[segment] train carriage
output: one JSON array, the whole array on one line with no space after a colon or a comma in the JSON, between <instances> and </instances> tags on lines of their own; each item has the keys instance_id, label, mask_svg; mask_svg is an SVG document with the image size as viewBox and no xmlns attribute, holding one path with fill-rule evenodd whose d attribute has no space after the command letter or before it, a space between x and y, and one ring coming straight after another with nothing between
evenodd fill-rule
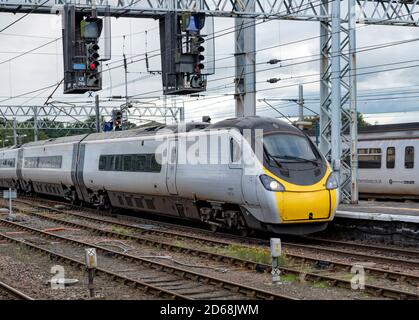
<instances>
[{"instance_id":1,"label":"train carriage","mask_svg":"<svg viewBox=\"0 0 419 320\"><path fill-rule=\"evenodd\" d=\"M20 148L20 152L18 164L18 176L22 190L27 193L37 193L63 197L69 199L74 195L74 190L75 182L74 178L75 168L73 165L76 159L76 154L75 149L78 145L85 135L74 136L27 143Z\"/></svg>"},{"instance_id":2,"label":"train carriage","mask_svg":"<svg viewBox=\"0 0 419 320\"><path fill-rule=\"evenodd\" d=\"M337 180L328 163L315 146L300 130L278 119L255 117L246 117L225 120L212 125L205 123L191 123L181 126L159 126L119 132L99 133L28 143L18 148L16 173L23 191L57 196L103 208L117 207L203 221L216 228L220 227L234 229L244 233L252 229L267 230L279 233L303 234L323 230L333 218L338 201Z\"/></svg>"},{"instance_id":3,"label":"train carriage","mask_svg":"<svg viewBox=\"0 0 419 320\"><path fill-rule=\"evenodd\" d=\"M18 183L17 170L17 162L19 149L14 147L8 147L0 149L0 187L7 188L16 188Z\"/></svg>"},{"instance_id":4,"label":"train carriage","mask_svg":"<svg viewBox=\"0 0 419 320\"><path fill-rule=\"evenodd\" d=\"M419 123L402 124L382 125L360 128L358 148L359 191L362 197L376 198L419 199Z\"/></svg>"}]
</instances>

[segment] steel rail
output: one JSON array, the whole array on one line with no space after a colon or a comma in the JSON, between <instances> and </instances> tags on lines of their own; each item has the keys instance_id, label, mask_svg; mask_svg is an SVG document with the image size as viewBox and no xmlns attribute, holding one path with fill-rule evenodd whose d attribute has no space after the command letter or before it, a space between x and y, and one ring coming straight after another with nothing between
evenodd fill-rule
<instances>
[{"instance_id":1,"label":"steel rail","mask_svg":"<svg viewBox=\"0 0 419 320\"><path fill-rule=\"evenodd\" d=\"M35 299L15 288L14 288L7 284L1 281L0 282L0 290L5 291L7 294L16 298L19 300L35 300Z\"/></svg>"},{"instance_id":2,"label":"steel rail","mask_svg":"<svg viewBox=\"0 0 419 320\"><path fill-rule=\"evenodd\" d=\"M298 237L294 237L300 239L305 242L310 241L318 243L323 243L339 245L347 247L351 247L356 250L360 249L371 250L378 250L383 252L384 254L389 253L393 253L402 255L406 255L414 257L419 257L419 251L399 248L387 247L384 248L379 246L368 244L362 244L351 242L347 242L314 237L304 236ZM180 229L188 229L210 234L210 236L214 236L214 232L209 232L208 230L187 226L183 226L170 223L140 218L145 221L153 221L153 223L173 228L174 227ZM245 241L251 244L264 244L269 245L269 241L262 239L246 237L246 238L225 233L221 233L222 235L241 242ZM394 262L401 262L414 265L414 266L419 267L419 260L413 261L402 259L394 259ZM62 210L43 205L36 204L38 207L57 212L62 212ZM133 226L127 223L119 222L111 222L124 227L140 229L142 228ZM290 245L291 246L305 246L305 243L282 242L284 246ZM364 259L370 257L376 257L369 255L364 255L356 251L354 254ZM91 211L94 215L98 213L90 208L80 207L76 207L79 209ZM67 214L72 214L81 218L86 216L65 210ZM85 217L89 219L98 221L102 221L103 218ZM167 234L171 234L175 232L171 231L164 231L160 230L156 232L164 232ZM47 201L62 204L67 204L60 201L47 200ZM33 205L33 203L29 203L21 200L15 200L18 202L25 203L29 205ZM325 250L331 252L328 250L334 248L325 248ZM149 234L156 231L150 230ZM316 250L321 250L321 248L316 248ZM346 254L346 252L336 252ZM377 256L378 259L381 256Z\"/></svg>"},{"instance_id":3,"label":"steel rail","mask_svg":"<svg viewBox=\"0 0 419 320\"><path fill-rule=\"evenodd\" d=\"M168 290L154 286L153 285L124 276L122 276L111 271L101 268L96 268L96 274L100 276L101 275L107 276L113 280L118 280L125 284L130 285L135 288L140 287L143 289L144 293L150 293L158 297L164 297L169 299L184 300L190 300L190 298ZM12 243L18 244L36 252L40 252L47 255L52 258L56 259L58 261L67 263L72 266L75 266L81 269L85 269L85 263L64 255L56 253L52 251L30 243L22 240L16 239L12 237L6 235L0 232L0 238ZM1 219L0 218L0 223L11 225L15 223ZM15 227L19 226L21 230L23 226L16 224Z\"/></svg>"},{"instance_id":4,"label":"steel rail","mask_svg":"<svg viewBox=\"0 0 419 320\"><path fill-rule=\"evenodd\" d=\"M257 299L276 300L299 300L294 297L267 291L245 285L195 272L182 268L172 266L168 264L158 262L148 259L116 251L91 243L84 242L68 238L10 221L0 219L0 224L27 231L31 233L61 241L74 245L84 247L88 246L94 248L99 252L104 253L109 253L116 257L120 258L132 263L133 262L143 265L152 267L155 269L181 276L186 279L211 285L233 292L235 294L250 297ZM118 275L118 277L132 282L137 280L131 279ZM168 291L169 295L179 296L180 295L172 291ZM155 290L164 291L165 289L154 287ZM53 253L56 257L60 255L49 250L43 249ZM147 282L143 282L143 286L150 286ZM184 296L180 297L184 299L190 299L190 297ZM1 237L10 238L1 233L0 234ZM112 273L112 272L99 269L103 272ZM77 260L67 257L73 261ZM114 272L111 276L115 276ZM83 266L83 263L78 262Z\"/></svg>"},{"instance_id":5,"label":"steel rail","mask_svg":"<svg viewBox=\"0 0 419 320\"><path fill-rule=\"evenodd\" d=\"M165 230L147 229L132 225L128 223L112 221L108 219L91 217L65 210L66 214L74 216L81 219L88 220L100 223L106 223L138 231L144 234L151 234L169 236L177 238L181 238L200 242L205 245L222 246L227 246L232 244L232 243L218 239L217 240L205 238L194 235L189 235ZM320 248L309 245L286 243L285 246L301 248L306 249L325 250L329 252L343 254L350 257L361 257L366 259L373 258L382 259L386 262L414 264L414 266L418 267L417 261L405 260L397 258L390 258L378 256L374 256L338 250L339 249ZM365 270L371 274L383 276L390 279L405 281L415 284L419 283L419 276L370 267L364 267ZM348 271L353 267L353 264L324 259L312 258L301 255L289 253L286 253L287 257L298 260L304 260L316 262L321 261L331 266ZM173 248L178 251L184 249L182 247L167 243L162 242L158 242L157 245L163 245L168 249L173 251ZM37 205L39 207L48 210L62 213L64 211L55 208L51 208L47 206ZM62 223L66 223L68 222L57 218L53 218L57 222ZM138 241L137 237L134 238Z\"/></svg>"},{"instance_id":6,"label":"steel rail","mask_svg":"<svg viewBox=\"0 0 419 320\"><path fill-rule=\"evenodd\" d=\"M300 238L304 241L307 241L319 243L323 243L333 245L339 245L343 246L352 247L356 249L362 249L382 251L382 252L399 254L402 255L408 255L416 257L419 257L419 250L411 250L402 248L386 247L382 247L375 245L350 242L335 240L328 239L317 237L304 236Z\"/></svg>"},{"instance_id":7,"label":"steel rail","mask_svg":"<svg viewBox=\"0 0 419 320\"><path fill-rule=\"evenodd\" d=\"M126 240L132 240L142 244L182 253L209 258L216 261L228 263L228 264L253 270L259 270L270 271L272 266L265 264L211 252L185 247L166 242L149 239L96 228L77 223L24 210L22 212L52 221L57 223L91 231L99 234ZM340 287L351 288L351 281L334 277L307 272L303 272L300 270L281 266L280 269L284 274L291 274L300 276L303 280L316 281L323 280L328 281L331 285ZM403 291L395 289L365 284L365 290L369 293L391 298L401 298L418 299L418 295L407 291ZM397 279L411 281L418 281L418 277L412 275L398 274L394 272L372 268L363 268L372 274L378 274L387 278L396 277ZM330 262L332 266L340 266L346 270L350 270L354 265L346 265L342 263ZM295 255L301 260L318 260Z\"/></svg>"},{"instance_id":8,"label":"steel rail","mask_svg":"<svg viewBox=\"0 0 419 320\"><path fill-rule=\"evenodd\" d=\"M342 255L351 258L361 258L365 260L374 261L378 261L387 263L400 265L401 264L408 265L415 268L419 268L419 260L413 260L405 259L398 257L388 257L357 252L349 251L341 249L324 247L321 247L313 245L304 244L288 243L287 241L286 246L288 247L302 249L307 249L314 250L318 252L324 252Z\"/></svg>"}]
</instances>

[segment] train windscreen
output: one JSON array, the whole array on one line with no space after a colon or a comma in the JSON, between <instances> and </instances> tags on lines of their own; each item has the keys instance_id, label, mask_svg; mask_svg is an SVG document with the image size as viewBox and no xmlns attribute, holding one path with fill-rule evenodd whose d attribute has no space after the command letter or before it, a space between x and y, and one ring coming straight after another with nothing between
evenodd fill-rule
<instances>
[{"instance_id":1,"label":"train windscreen","mask_svg":"<svg viewBox=\"0 0 419 320\"><path fill-rule=\"evenodd\" d=\"M290 134L270 134L263 137L263 144L266 151L270 156L280 159L282 161L296 162L297 161L315 161L319 159L312 147L307 138L302 136Z\"/></svg>"}]
</instances>

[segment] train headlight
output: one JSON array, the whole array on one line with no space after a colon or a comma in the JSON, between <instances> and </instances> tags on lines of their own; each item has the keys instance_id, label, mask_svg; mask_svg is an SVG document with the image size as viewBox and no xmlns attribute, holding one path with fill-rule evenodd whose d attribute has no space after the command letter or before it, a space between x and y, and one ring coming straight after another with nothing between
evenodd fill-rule
<instances>
[{"instance_id":1,"label":"train headlight","mask_svg":"<svg viewBox=\"0 0 419 320\"><path fill-rule=\"evenodd\" d=\"M339 188L338 187L338 180L335 172L332 172L329 176L326 183L326 189L330 190Z\"/></svg>"},{"instance_id":2,"label":"train headlight","mask_svg":"<svg viewBox=\"0 0 419 320\"><path fill-rule=\"evenodd\" d=\"M266 189L270 191L280 192L285 191L285 189L283 185L281 183L274 179L266 175L262 175L261 174L260 179L262 183L265 188Z\"/></svg>"}]
</instances>

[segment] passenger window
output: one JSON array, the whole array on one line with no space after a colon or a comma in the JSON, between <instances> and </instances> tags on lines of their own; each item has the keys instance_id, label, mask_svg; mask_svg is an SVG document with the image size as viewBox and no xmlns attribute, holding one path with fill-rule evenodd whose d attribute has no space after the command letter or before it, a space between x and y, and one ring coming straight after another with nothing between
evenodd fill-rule
<instances>
[{"instance_id":1,"label":"passenger window","mask_svg":"<svg viewBox=\"0 0 419 320\"><path fill-rule=\"evenodd\" d=\"M115 155L115 170L118 171L122 171L122 157L121 155L117 155L116 157Z\"/></svg>"},{"instance_id":2,"label":"passenger window","mask_svg":"<svg viewBox=\"0 0 419 320\"><path fill-rule=\"evenodd\" d=\"M157 162L156 158L154 154L151 155L150 164L150 171L153 172L160 172L161 170L161 164Z\"/></svg>"},{"instance_id":3,"label":"passenger window","mask_svg":"<svg viewBox=\"0 0 419 320\"><path fill-rule=\"evenodd\" d=\"M161 164L157 162L155 154L129 154L127 155L101 155L99 158L99 170L108 171L115 171L138 172L161 172Z\"/></svg>"},{"instance_id":4,"label":"passenger window","mask_svg":"<svg viewBox=\"0 0 419 320\"><path fill-rule=\"evenodd\" d=\"M382 157L381 150L380 148L361 148L363 149L358 149L358 167L362 169L377 169L381 168L381 161Z\"/></svg>"},{"instance_id":5,"label":"passenger window","mask_svg":"<svg viewBox=\"0 0 419 320\"><path fill-rule=\"evenodd\" d=\"M230 140L230 159L232 163L236 163L240 161L240 147L238 143L232 138Z\"/></svg>"},{"instance_id":6,"label":"passenger window","mask_svg":"<svg viewBox=\"0 0 419 320\"><path fill-rule=\"evenodd\" d=\"M405 167L406 169L410 169L414 167L414 148L413 146L409 146L405 148Z\"/></svg>"},{"instance_id":7,"label":"passenger window","mask_svg":"<svg viewBox=\"0 0 419 320\"><path fill-rule=\"evenodd\" d=\"M388 147L387 150L386 167L387 169L391 169L395 168L395 147Z\"/></svg>"},{"instance_id":8,"label":"passenger window","mask_svg":"<svg viewBox=\"0 0 419 320\"><path fill-rule=\"evenodd\" d=\"M138 155L136 156L135 167L135 171L143 171L145 170L146 158L144 155Z\"/></svg>"},{"instance_id":9,"label":"passenger window","mask_svg":"<svg viewBox=\"0 0 419 320\"><path fill-rule=\"evenodd\" d=\"M104 155L100 156L99 161L99 170L105 170L106 168L106 160L107 156L102 156Z\"/></svg>"},{"instance_id":10,"label":"passenger window","mask_svg":"<svg viewBox=\"0 0 419 320\"><path fill-rule=\"evenodd\" d=\"M132 156L130 155L125 155L124 158L124 171L132 171Z\"/></svg>"}]
</instances>

